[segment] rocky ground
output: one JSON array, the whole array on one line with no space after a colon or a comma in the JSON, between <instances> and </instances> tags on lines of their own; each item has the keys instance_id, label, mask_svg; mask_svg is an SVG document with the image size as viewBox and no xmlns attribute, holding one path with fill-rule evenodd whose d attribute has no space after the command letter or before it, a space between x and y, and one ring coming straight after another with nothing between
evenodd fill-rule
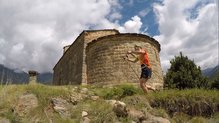
<instances>
[{"instance_id":1,"label":"rocky ground","mask_svg":"<svg viewBox=\"0 0 219 123\"><path fill-rule=\"evenodd\" d=\"M155 100L152 97L156 95L161 95L165 91L157 92L155 95L151 93L145 96L142 91L138 88L130 85L126 85L115 88L109 87L105 88L99 87L73 86L58 86L32 85L10 85L8 86L1 86L0 89L1 92L0 97L0 123L15 123L19 122L24 123L124 123L128 122L133 123L159 123L182 122L210 122L214 123L219 121L218 114L219 103L217 99L215 103L216 109L212 110L211 114L207 117L197 116L190 116L187 114L183 114L182 111L175 112L171 114L167 109L160 107L154 106L160 103L154 103ZM214 91L216 92L211 92L217 96L218 96L218 91ZM211 103L203 102L207 105ZM210 108L206 110L211 110ZM157 98L161 98L157 96Z\"/></svg>"}]
</instances>

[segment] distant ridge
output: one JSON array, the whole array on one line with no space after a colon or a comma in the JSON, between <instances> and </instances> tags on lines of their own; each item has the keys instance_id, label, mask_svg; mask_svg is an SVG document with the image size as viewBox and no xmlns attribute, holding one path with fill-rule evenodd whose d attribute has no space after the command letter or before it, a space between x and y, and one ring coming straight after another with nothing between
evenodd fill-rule
<instances>
[{"instance_id":1,"label":"distant ridge","mask_svg":"<svg viewBox=\"0 0 219 123\"><path fill-rule=\"evenodd\" d=\"M9 68L5 67L5 66L0 64L0 83L3 84L9 83L12 84L16 84L14 83L19 84L24 84L28 82L28 74L22 71L20 72L16 72L13 70Z\"/></svg>"},{"instance_id":2,"label":"distant ridge","mask_svg":"<svg viewBox=\"0 0 219 123\"><path fill-rule=\"evenodd\" d=\"M218 65L213 68L208 68L202 71L202 74L207 77L211 80L215 80L218 76L219 78L219 65Z\"/></svg>"},{"instance_id":3,"label":"distant ridge","mask_svg":"<svg viewBox=\"0 0 219 123\"><path fill-rule=\"evenodd\" d=\"M43 84L52 84L53 78L53 73L47 72L45 73L41 73L39 74L37 79L38 81L39 82Z\"/></svg>"}]
</instances>

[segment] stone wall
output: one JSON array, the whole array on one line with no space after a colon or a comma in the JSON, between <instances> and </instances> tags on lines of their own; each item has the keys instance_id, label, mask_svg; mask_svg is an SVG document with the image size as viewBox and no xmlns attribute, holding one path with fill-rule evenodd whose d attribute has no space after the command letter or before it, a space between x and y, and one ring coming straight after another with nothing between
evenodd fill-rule
<instances>
[{"instance_id":1,"label":"stone wall","mask_svg":"<svg viewBox=\"0 0 219 123\"><path fill-rule=\"evenodd\" d=\"M98 38L110 35L118 34L119 32L117 30L113 29L108 29L110 30L102 30L88 31L84 31L84 43L85 41L84 45L83 49L84 49L83 55L83 59L82 74L82 84L87 84L87 66L85 61L86 57L86 50L87 44L93 41L94 40L98 39Z\"/></svg>"},{"instance_id":2,"label":"stone wall","mask_svg":"<svg viewBox=\"0 0 219 123\"><path fill-rule=\"evenodd\" d=\"M84 45L84 34L82 33L73 43L63 55L62 57L59 61L54 68L53 84L59 85L74 84L81 84L82 78L82 71L83 55L82 55L84 51L83 47Z\"/></svg>"},{"instance_id":3,"label":"stone wall","mask_svg":"<svg viewBox=\"0 0 219 123\"><path fill-rule=\"evenodd\" d=\"M86 84L87 82L86 68L85 57L86 57L85 50L87 46L87 42L88 43L97 38L109 35L113 35L119 33L117 30L111 29L113 30L103 30L87 31L83 31L73 43L72 45L64 47L63 55L56 65L55 64L54 71L53 84L59 85L74 84Z\"/></svg>"},{"instance_id":4,"label":"stone wall","mask_svg":"<svg viewBox=\"0 0 219 123\"><path fill-rule=\"evenodd\" d=\"M137 83L138 83L139 78L140 74L140 63L136 64L128 62L123 59L128 50L132 50L134 49L134 45L139 45L143 47L147 50L152 68L153 71L152 76L148 83L157 88L159 88L163 86L163 77L159 56L160 46L158 42L151 38L144 35L134 34L116 34L118 35L113 35L101 38L88 44L86 52L87 56L86 58L87 68L87 80L90 84L94 83L113 84L117 84L126 82Z\"/></svg>"}]
</instances>

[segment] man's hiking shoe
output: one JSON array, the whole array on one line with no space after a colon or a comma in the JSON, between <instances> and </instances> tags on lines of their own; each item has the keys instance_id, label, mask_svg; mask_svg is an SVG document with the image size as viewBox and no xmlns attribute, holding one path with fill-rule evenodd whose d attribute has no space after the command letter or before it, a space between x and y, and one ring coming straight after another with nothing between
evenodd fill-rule
<instances>
[{"instance_id":1,"label":"man's hiking shoe","mask_svg":"<svg viewBox=\"0 0 219 123\"><path fill-rule=\"evenodd\" d=\"M154 87L153 92L159 92L161 90L157 89L155 89Z\"/></svg>"}]
</instances>

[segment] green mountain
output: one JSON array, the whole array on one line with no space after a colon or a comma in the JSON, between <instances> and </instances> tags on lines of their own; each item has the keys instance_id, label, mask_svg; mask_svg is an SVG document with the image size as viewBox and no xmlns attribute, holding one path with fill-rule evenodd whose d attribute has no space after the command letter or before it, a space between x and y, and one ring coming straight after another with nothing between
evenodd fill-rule
<instances>
[{"instance_id":1,"label":"green mountain","mask_svg":"<svg viewBox=\"0 0 219 123\"><path fill-rule=\"evenodd\" d=\"M22 71L16 72L14 71L16 70L10 69L0 64L0 83L3 84L9 83L14 84L14 83L19 84L24 84L28 82L28 74Z\"/></svg>"},{"instance_id":2,"label":"green mountain","mask_svg":"<svg viewBox=\"0 0 219 123\"><path fill-rule=\"evenodd\" d=\"M211 80L213 81L218 78L219 78L219 65L218 65L213 68L208 68L202 71L202 74L207 77Z\"/></svg>"}]
</instances>

